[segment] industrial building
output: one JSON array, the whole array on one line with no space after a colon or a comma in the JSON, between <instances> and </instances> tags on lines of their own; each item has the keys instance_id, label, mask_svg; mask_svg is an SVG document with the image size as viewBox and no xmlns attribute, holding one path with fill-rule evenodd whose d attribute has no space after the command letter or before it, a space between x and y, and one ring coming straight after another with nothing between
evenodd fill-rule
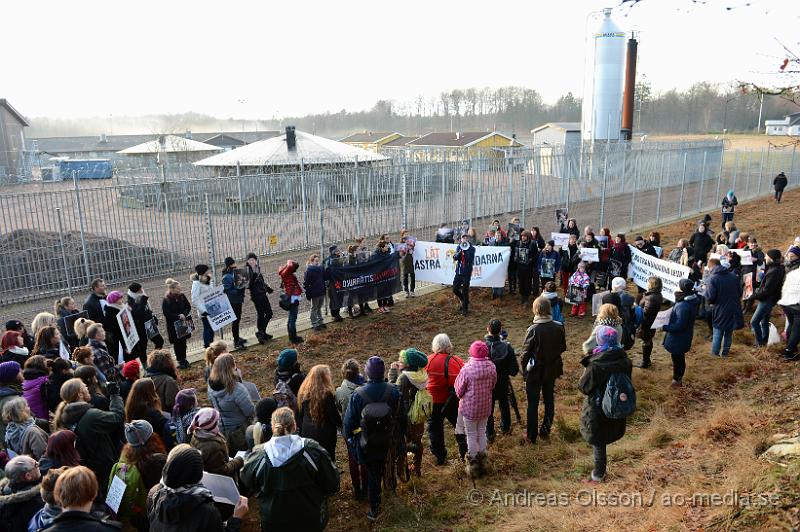
<instances>
[{"instance_id":1,"label":"industrial building","mask_svg":"<svg viewBox=\"0 0 800 532\"><path fill-rule=\"evenodd\" d=\"M0 99L0 179L5 180L10 177L24 175L25 159L25 141L24 128L29 126L28 120L4 99Z\"/></svg>"},{"instance_id":2,"label":"industrial building","mask_svg":"<svg viewBox=\"0 0 800 532\"><path fill-rule=\"evenodd\" d=\"M553 146L557 145L574 146L579 146L581 142L581 124L578 122L551 122L540 126L532 130L533 138L533 146Z\"/></svg>"}]
</instances>

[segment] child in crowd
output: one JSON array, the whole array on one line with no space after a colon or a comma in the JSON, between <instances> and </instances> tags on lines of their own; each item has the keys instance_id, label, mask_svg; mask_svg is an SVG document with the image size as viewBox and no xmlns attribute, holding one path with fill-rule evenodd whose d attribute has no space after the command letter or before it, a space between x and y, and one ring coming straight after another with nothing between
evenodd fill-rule
<instances>
[{"instance_id":1,"label":"child in crowd","mask_svg":"<svg viewBox=\"0 0 800 532\"><path fill-rule=\"evenodd\" d=\"M569 283L568 296L572 304L571 316L575 317L584 318L586 313L586 303L588 296L589 287L591 283L589 275L586 272L586 264L583 262L579 262L577 271L570 277Z\"/></svg>"}]
</instances>

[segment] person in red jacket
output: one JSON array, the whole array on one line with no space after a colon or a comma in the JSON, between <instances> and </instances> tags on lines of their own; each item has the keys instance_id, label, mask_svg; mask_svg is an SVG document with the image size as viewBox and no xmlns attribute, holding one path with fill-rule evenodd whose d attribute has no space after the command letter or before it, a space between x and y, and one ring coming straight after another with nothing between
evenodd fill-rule
<instances>
[{"instance_id":1,"label":"person in red jacket","mask_svg":"<svg viewBox=\"0 0 800 532\"><path fill-rule=\"evenodd\" d=\"M457 421L459 400L455 393L455 380L464 365L463 359L452 353L453 348L449 337L445 334L439 334L433 338L432 347L432 354L428 356L428 363L427 367L428 377L427 391L431 394L433 406L431 416L428 422L428 434L431 452L436 458L437 465L445 465L447 454L444 439L444 420L447 419L454 428ZM462 460L467 450L466 434L455 434Z\"/></svg>"},{"instance_id":2,"label":"person in red jacket","mask_svg":"<svg viewBox=\"0 0 800 532\"><path fill-rule=\"evenodd\" d=\"M281 279L281 284L289 304L288 312L287 329L290 342L295 344L302 343L304 339L297 335L296 328L296 322L300 299L302 292L296 273L299 267L298 263L290 259L278 272Z\"/></svg>"}]
</instances>

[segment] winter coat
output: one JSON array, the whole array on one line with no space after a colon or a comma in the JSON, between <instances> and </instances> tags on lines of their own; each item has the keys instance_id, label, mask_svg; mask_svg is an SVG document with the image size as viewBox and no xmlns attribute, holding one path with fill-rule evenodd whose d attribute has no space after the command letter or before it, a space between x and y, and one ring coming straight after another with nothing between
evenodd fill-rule
<instances>
[{"instance_id":1,"label":"winter coat","mask_svg":"<svg viewBox=\"0 0 800 532\"><path fill-rule=\"evenodd\" d=\"M432 397L433 404L444 404L450 395L449 389L454 387L456 378L464 366L464 361L458 356L445 353L435 353L428 356L428 363L426 367L429 379L427 388ZM448 363L447 380L445 380L445 363L449 359Z\"/></svg>"},{"instance_id":2,"label":"winter coat","mask_svg":"<svg viewBox=\"0 0 800 532\"><path fill-rule=\"evenodd\" d=\"M401 275L408 274L414 274L414 266L413 255L410 251L402 255L399 260L400 268Z\"/></svg>"},{"instance_id":3,"label":"winter coat","mask_svg":"<svg viewBox=\"0 0 800 532\"><path fill-rule=\"evenodd\" d=\"M42 392L49 412L54 412L61 401L60 394L61 385L74 376L70 374L60 373L52 373L48 378L42 388Z\"/></svg>"},{"instance_id":4,"label":"winter coat","mask_svg":"<svg viewBox=\"0 0 800 532\"><path fill-rule=\"evenodd\" d=\"M521 364L524 380L534 382L552 382L563 374L563 367L562 354L566 349L565 331L563 325L547 317L537 317L526 331L526 336L523 344ZM532 358L535 366L528 372L527 367Z\"/></svg>"},{"instance_id":5,"label":"winter coat","mask_svg":"<svg viewBox=\"0 0 800 532\"><path fill-rule=\"evenodd\" d=\"M325 287L324 270L322 266L316 265L308 265L304 274L303 288L308 299L324 296L325 292Z\"/></svg>"},{"instance_id":6,"label":"winter coat","mask_svg":"<svg viewBox=\"0 0 800 532\"><path fill-rule=\"evenodd\" d=\"M577 270L577 266L581 259L580 256L580 249L577 244L575 245L568 245L562 248L560 260L561 271L572 274Z\"/></svg>"},{"instance_id":7,"label":"winter coat","mask_svg":"<svg viewBox=\"0 0 800 532\"><path fill-rule=\"evenodd\" d=\"M110 472L118 457L118 443L111 435L118 434L122 430L124 423L124 405L120 396L112 394L110 402L110 411L106 412L93 408L87 402L76 402L66 405L62 411L61 424L77 434L76 449L81 457L81 463L95 472L99 482L101 492L105 492Z\"/></svg>"},{"instance_id":8,"label":"winter coat","mask_svg":"<svg viewBox=\"0 0 800 532\"><path fill-rule=\"evenodd\" d=\"M98 372L98 378L101 383L117 380L120 374L120 370L116 365L116 359L109 353L108 348L104 342L91 339L88 344L92 351L93 355L93 364Z\"/></svg>"},{"instance_id":9,"label":"winter coat","mask_svg":"<svg viewBox=\"0 0 800 532\"><path fill-rule=\"evenodd\" d=\"M418 391L427 388L428 378L427 372L423 369L414 371L406 370L401 371L396 380L396 384L400 392L401 398L401 413L407 417Z\"/></svg>"},{"instance_id":10,"label":"winter coat","mask_svg":"<svg viewBox=\"0 0 800 532\"><path fill-rule=\"evenodd\" d=\"M281 279L284 291L287 296L299 296L303 293L295 274L298 268L295 263L291 265L285 265L279 269L278 273Z\"/></svg>"},{"instance_id":11,"label":"winter coat","mask_svg":"<svg viewBox=\"0 0 800 532\"><path fill-rule=\"evenodd\" d=\"M3 352L2 356L0 356L0 363L14 361L20 364L21 367L23 367L28 358L32 356L28 349L24 347L19 347L15 346Z\"/></svg>"},{"instance_id":12,"label":"winter coat","mask_svg":"<svg viewBox=\"0 0 800 532\"><path fill-rule=\"evenodd\" d=\"M569 225L569 219L566 224L564 223L560 224L560 233L573 234L577 237L581 236L580 235L580 230L576 225L570 229Z\"/></svg>"},{"instance_id":13,"label":"winter coat","mask_svg":"<svg viewBox=\"0 0 800 532\"><path fill-rule=\"evenodd\" d=\"M27 530L29 532L36 532L41 529L42 530L46 529L52 525L54 519L62 512L60 507L46 503L45 503L44 507L37 512L29 522Z\"/></svg>"},{"instance_id":14,"label":"winter coat","mask_svg":"<svg viewBox=\"0 0 800 532\"><path fill-rule=\"evenodd\" d=\"M309 407L309 400L304 401L299 407L298 420L298 434L305 438L309 438L317 442L327 451L331 459L335 460L335 450L338 432L342 425L342 418L337 409L334 395L332 394L325 397L324 412L324 419L320 422L315 421L312 417Z\"/></svg>"},{"instance_id":15,"label":"winter coat","mask_svg":"<svg viewBox=\"0 0 800 532\"><path fill-rule=\"evenodd\" d=\"M706 300L712 307L712 324L715 329L720 329L724 331L729 331L744 328L744 321L741 303L742 287L738 277L721 265L714 268L706 283Z\"/></svg>"},{"instance_id":16,"label":"winter coat","mask_svg":"<svg viewBox=\"0 0 800 532\"><path fill-rule=\"evenodd\" d=\"M582 350L584 354L591 354L593 350L597 347L596 335L600 327L608 326L613 328L616 330L618 339L622 339L623 335L622 320L597 320L594 325L590 335L582 345Z\"/></svg>"},{"instance_id":17,"label":"winter coat","mask_svg":"<svg viewBox=\"0 0 800 532\"><path fill-rule=\"evenodd\" d=\"M529 239L527 242L519 241L515 250L515 254L513 258L514 262L520 267L530 267L538 264L538 248L536 243Z\"/></svg>"},{"instance_id":18,"label":"winter coat","mask_svg":"<svg viewBox=\"0 0 800 532\"><path fill-rule=\"evenodd\" d=\"M57 325L61 334L62 340L68 348L70 353L79 346L79 340L74 330L67 330L65 318L80 312L76 309L75 311L70 311L62 308L58 313Z\"/></svg>"},{"instance_id":19,"label":"winter coat","mask_svg":"<svg viewBox=\"0 0 800 532\"><path fill-rule=\"evenodd\" d=\"M336 389L335 394L336 405L340 415L344 417L351 397L355 390L364 383L363 378L361 378L359 382L352 382L346 379L343 380L340 386Z\"/></svg>"},{"instance_id":20,"label":"winter coat","mask_svg":"<svg viewBox=\"0 0 800 532\"><path fill-rule=\"evenodd\" d=\"M305 374L299 370L299 366L290 370L282 370L278 369L275 371L274 384L277 385L278 381L286 382L296 398L300 388L305 378Z\"/></svg>"},{"instance_id":21,"label":"winter coat","mask_svg":"<svg viewBox=\"0 0 800 532\"><path fill-rule=\"evenodd\" d=\"M188 318L191 312L191 306L185 295L181 293L177 297L170 295L164 298L162 304L162 312L166 322L165 327L167 330L169 342L173 344L178 341L177 335L174 324L178 321L181 314Z\"/></svg>"},{"instance_id":22,"label":"winter coat","mask_svg":"<svg viewBox=\"0 0 800 532\"><path fill-rule=\"evenodd\" d=\"M23 370L23 396L27 402L33 415L37 418L47 420L49 417L47 405L44 398L43 387L47 383L48 377L47 373L43 371L29 368Z\"/></svg>"},{"instance_id":23,"label":"winter coat","mask_svg":"<svg viewBox=\"0 0 800 532\"><path fill-rule=\"evenodd\" d=\"M3 478L0 482L0 530L11 532L27 530L29 522L36 513L44 506L44 502L40 496L40 483L11 487L8 478Z\"/></svg>"},{"instance_id":24,"label":"winter coat","mask_svg":"<svg viewBox=\"0 0 800 532\"><path fill-rule=\"evenodd\" d=\"M221 384L215 381L210 380L207 389L208 396L212 406L220 413L220 419L219 423L220 429L227 433L231 432L240 427L247 427L255 413L255 408L246 387L242 383L238 382L231 393L227 392Z\"/></svg>"},{"instance_id":25,"label":"winter coat","mask_svg":"<svg viewBox=\"0 0 800 532\"><path fill-rule=\"evenodd\" d=\"M176 380L176 376L151 369L146 370L146 376L152 379L161 403L161 408L166 412L171 412L175 403L175 398L180 389Z\"/></svg>"},{"instance_id":26,"label":"winter coat","mask_svg":"<svg viewBox=\"0 0 800 532\"><path fill-rule=\"evenodd\" d=\"M622 265L623 278L625 276L626 268L630 264L632 259L631 255L632 255L629 245L623 242L621 243L614 243L610 251L610 259L619 261ZM650 246L653 256L656 256L654 249Z\"/></svg>"},{"instance_id":27,"label":"winter coat","mask_svg":"<svg viewBox=\"0 0 800 532\"><path fill-rule=\"evenodd\" d=\"M777 304L783 306L793 306L800 305L800 259L786 267L786 272L781 292L781 297ZM0 398L0 403L3 401Z\"/></svg>"},{"instance_id":28,"label":"winter coat","mask_svg":"<svg viewBox=\"0 0 800 532\"><path fill-rule=\"evenodd\" d=\"M537 269L543 277L542 268L543 260L548 259L555 260L554 264L553 275L554 276L550 278L555 278L555 275L560 271L561 267L561 258L559 252L552 250L549 252L542 251L539 255L537 262Z\"/></svg>"},{"instance_id":29,"label":"winter coat","mask_svg":"<svg viewBox=\"0 0 800 532\"><path fill-rule=\"evenodd\" d=\"M755 274L759 266L763 266L765 261L765 255L763 251L757 246L755 247L757 248L749 250L751 251L752 264L748 265L741 265L742 275L753 275L753 286L756 287L756 281Z\"/></svg>"},{"instance_id":30,"label":"winter coat","mask_svg":"<svg viewBox=\"0 0 800 532\"><path fill-rule=\"evenodd\" d=\"M150 532L234 532L240 529L240 520L236 518L229 519L224 527L222 517L214 502L212 493L199 484L172 489L160 483L154 486L150 491L147 498L147 511L150 524Z\"/></svg>"},{"instance_id":31,"label":"winter coat","mask_svg":"<svg viewBox=\"0 0 800 532\"><path fill-rule=\"evenodd\" d=\"M495 365L497 377L497 383L508 381L510 377L515 376L519 373L519 365L516 357L516 353L510 343L503 341L499 336L485 335L484 341L489 349L489 357Z\"/></svg>"},{"instance_id":32,"label":"winter coat","mask_svg":"<svg viewBox=\"0 0 800 532\"><path fill-rule=\"evenodd\" d=\"M209 275L201 276L195 273L190 276L190 280L192 281L191 292L191 303L195 310L198 317L202 318L208 314L204 301L204 297L213 291L214 285Z\"/></svg>"},{"instance_id":33,"label":"winter coat","mask_svg":"<svg viewBox=\"0 0 800 532\"><path fill-rule=\"evenodd\" d=\"M785 273L785 269L783 265L778 263L767 264L764 277L756 290L754 290L753 299L775 305L781 297L781 290L784 283Z\"/></svg>"},{"instance_id":34,"label":"winter coat","mask_svg":"<svg viewBox=\"0 0 800 532\"><path fill-rule=\"evenodd\" d=\"M694 251L694 258L705 263L707 260L709 252L711 251L715 244L714 240L706 231L705 233L695 232L690 239L689 242Z\"/></svg>"},{"instance_id":35,"label":"winter coat","mask_svg":"<svg viewBox=\"0 0 800 532\"><path fill-rule=\"evenodd\" d=\"M651 327L661 309L663 298L661 291L648 291L645 292L641 304L643 311L643 318L640 326L641 330L646 331L650 330Z\"/></svg>"},{"instance_id":36,"label":"winter coat","mask_svg":"<svg viewBox=\"0 0 800 532\"><path fill-rule=\"evenodd\" d=\"M148 337L146 332L145 323L153 318L153 312L149 305L149 296L145 295L141 295L137 297L133 297L129 291L127 301L128 305L131 310L131 314L139 337L139 341L146 341Z\"/></svg>"},{"instance_id":37,"label":"winter coat","mask_svg":"<svg viewBox=\"0 0 800 532\"><path fill-rule=\"evenodd\" d=\"M722 198L721 204L721 213L735 213L735 206L738 205L738 200L735 195L730 199L729 199L727 195Z\"/></svg>"},{"instance_id":38,"label":"winter coat","mask_svg":"<svg viewBox=\"0 0 800 532\"><path fill-rule=\"evenodd\" d=\"M78 511L63 511L53 521L51 527L47 528L47 532L117 532L122 530L122 524L116 521L99 517L94 514Z\"/></svg>"},{"instance_id":39,"label":"winter coat","mask_svg":"<svg viewBox=\"0 0 800 532\"><path fill-rule=\"evenodd\" d=\"M453 257L455 264L455 276L471 278L476 251L474 246L470 245L465 251L459 247Z\"/></svg>"},{"instance_id":40,"label":"winter coat","mask_svg":"<svg viewBox=\"0 0 800 532\"><path fill-rule=\"evenodd\" d=\"M29 425L10 422L6 424L5 443L7 449L11 449L17 454L26 454L31 456L37 460L42 457L46 450L48 438L48 434L33 421L32 417ZM16 442L12 444L12 438L16 438Z\"/></svg>"},{"instance_id":41,"label":"winter coat","mask_svg":"<svg viewBox=\"0 0 800 532\"><path fill-rule=\"evenodd\" d=\"M235 277L234 270L230 269L223 270L222 281L224 292L228 297L231 305L242 305L244 301L245 288L237 288L234 283Z\"/></svg>"},{"instance_id":42,"label":"winter coat","mask_svg":"<svg viewBox=\"0 0 800 532\"><path fill-rule=\"evenodd\" d=\"M396 386L385 382L368 381L363 387L363 392L371 402L381 401L387 392L387 386L390 389L387 404L394 413L394 418L398 426L397 436L404 439L407 428L407 416L400 415L401 403L400 392ZM364 400L360 393L353 393L345 414L342 427L345 438L349 440L357 436L355 431L360 428L362 417L362 411L365 405ZM359 464L365 464L377 457L367 455L366 450L360 445L356 445L356 453Z\"/></svg>"},{"instance_id":43,"label":"winter coat","mask_svg":"<svg viewBox=\"0 0 800 532\"><path fill-rule=\"evenodd\" d=\"M676 302L670 315L668 324L664 325L662 330L666 333L663 342L664 347L670 354L686 354L690 349L692 344L694 329L694 325L698 310L699 298L697 295L693 294L686 296L681 292L676 295Z\"/></svg>"},{"instance_id":44,"label":"winter coat","mask_svg":"<svg viewBox=\"0 0 800 532\"><path fill-rule=\"evenodd\" d=\"M580 418L580 432L585 441L592 445L607 445L620 439L625 433L627 419L610 419L606 417L597 401L598 394L601 398L612 373L624 373L630 378L632 374L632 363L623 349L613 349L596 354L587 355L580 362L585 368L578 385L579 390L586 395Z\"/></svg>"},{"instance_id":45,"label":"winter coat","mask_svg":"<svg viewBox=\"0 0 800 532\"><path fill-rule=\"evenodd\" d=\"M210 473L233 477L242 467L244 462L242 457L229 458L228 446L225 437L221 434L215 434L212 436L201 436L195 433L191 437L191 446L199 450L202 455L204 466L203 470Z\"/></svg>"},{"instance_id":46,"label":"winter coat","mask_svg":"<svg viewBox=\"0 0 800 532\"><path fill-rule=\"evenodd\" d=\"M256 300L267 299L267 295L273 292L273 289L267 284L258 264L254 270L248 263L246 267L249 277L248 289L250 290L251 300L255 301Z\"/></svg>"},{"instance_id":47,"label":"winter coat","mask_svg":"<svg viewBox=\"0 0 800 532\"><path fill-rule=\"evenodd\" d=\"M103 323L104 317L103 305L101 301L105 302L105 296L99 296L92 292L87 298L83 306L83 310L88 312L88 319L97 323Z\"/></svg>"},{"instance_id":48,"label":"winter coat","mask_svg":"<svg viewBox=\"0 0 800 532\"><path fill-rule=\"evenodd\" d=\"M780 173L775 177L773 181L773 185L776 191L783 191L788 184L788 178L784 173Z\"/></svg>"},{"instance_id":49,"label":"winter coat","mask_svg":"<svg viewBox=\"0 0 800 532\"><path fill-rule=\"evenodd\" d=\"M459 413L469 420L479 420L487 418L491 414L492 406L492 392L497 380L497 374L494 363L489 358L470 358L459 373L455 383L456 394L459 398Z\"/></svg>"},{"instance_id":50,"label":"winter coat","mask_svg":"<svg viewBox=\"0 0 800 532\"><path fill-rule=\"evenodd\" d=\"M339 473L332 460L317 442L294 434L272 438L249 456L241 473L240 481L243 493L256 494L260 506L261 530L287 530L320 531L324 529L328 519L327 498L339 491Z\"/></svg>"},{"instance_id":51,"label":"winter coat","mask_svg":"<svg viewBox=\"0 0 800 532\"><path fill-rule=\"evenodd\" d=\"M148 408L148 409L142 419L143 419L149 422L153 428L155 434L158 434L166 449L168 452L175 444L172 433L172 429L169 423L169 419L165 417L161 411L153 408Z\"/></svg>"},{"instance_id":52,"label":"winter coat","mask_svg":"<svg viewBox=\"0 0 800 532\"><path fill-rule=\"evenodd\" d=\"M22 390L20 386L16 385L0 385L0 414L5 403L14 398L22 395ZM0 447L5 448L5 436L6 424L0 415Z\"/></svg>"}]
</instances>

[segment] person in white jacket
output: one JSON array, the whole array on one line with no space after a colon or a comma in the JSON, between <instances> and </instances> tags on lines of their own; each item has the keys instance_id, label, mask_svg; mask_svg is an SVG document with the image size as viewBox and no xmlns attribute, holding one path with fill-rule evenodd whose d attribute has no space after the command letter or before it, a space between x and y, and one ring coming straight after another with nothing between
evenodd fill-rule
<instances>
[{"instance_id":1,"label":"person in white jacket","mask_svg":"<svg viewBox=\"0 0 800 532\"><path fill-rule=\"evenodd\" d=\"M798 343L800 343L800 247L795 244L788 249L785 263L786 273L781 293L781 299L777 302L783 310L787 320L787 343L783 355L784 361L800 361L800 353L798 353Z\"/></svg>"},{"instance_id":2,"label":"person in white jacket","mask_svg":"<svg viewBox=\"0 0 800 532\"><path fill-rule=\"evenodd\" d=\"M204 303L203 299L214 287L209 271L209 267L204 264L198 264L195 268L195 273L189 277L192 282L191 293L191 302L198 315L202 321L204 348L208 348L214 338L214 332L208 319L208 312Z\"/></svg>"}]
</instances>

